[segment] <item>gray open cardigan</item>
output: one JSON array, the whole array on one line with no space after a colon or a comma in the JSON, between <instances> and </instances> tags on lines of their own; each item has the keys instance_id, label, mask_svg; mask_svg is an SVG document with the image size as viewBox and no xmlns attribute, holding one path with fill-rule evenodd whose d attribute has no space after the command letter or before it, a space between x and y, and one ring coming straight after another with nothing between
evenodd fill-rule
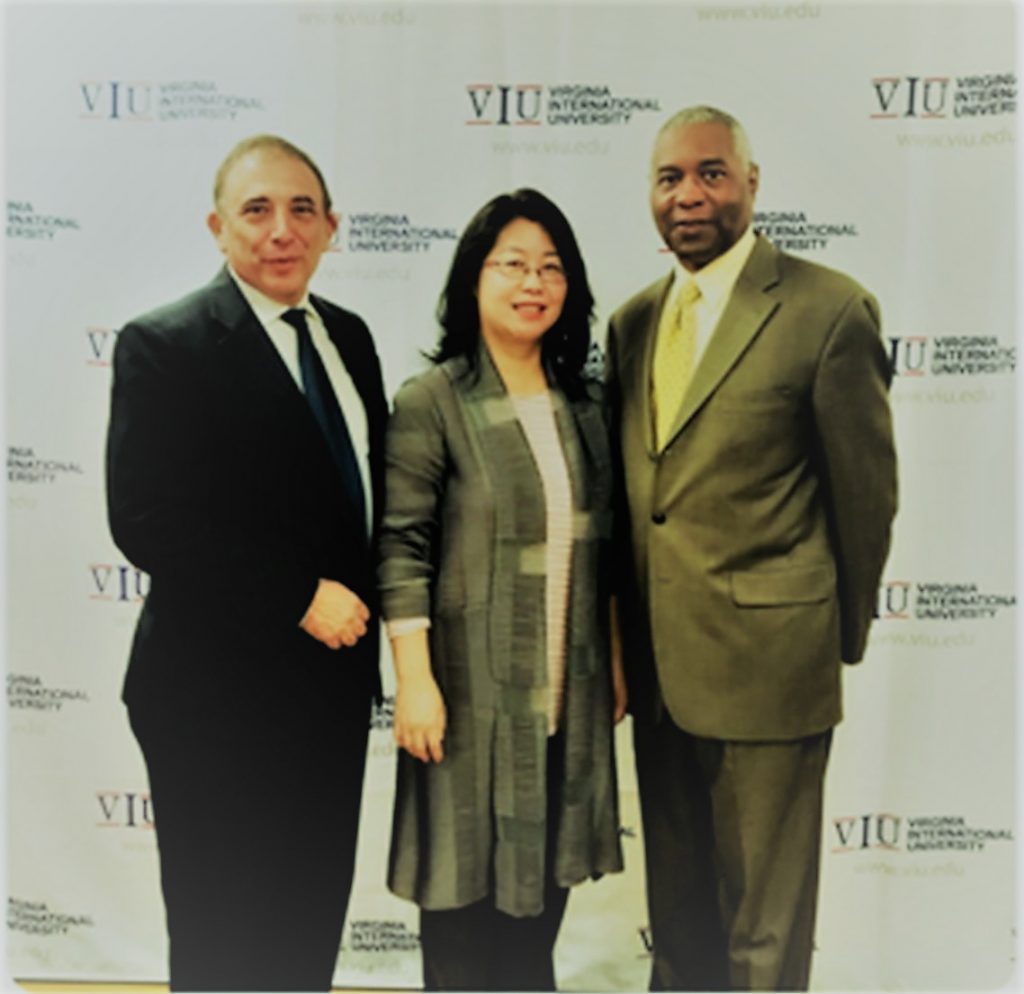
<instances>
[{"instance_id":1,"label":"gray open cardigan","mask_svg":"<svg viewBox=\"0 0 1024 994\"><path fill-rule=\"evenodd\" d=\"M387 436L387 469L380 574L384 619L430 616L431 664L448 709L444 761L425 765L402 751L399 756L388 882L393 892L431 910L463 907L493 893L498 909L515 916L537 915L542 910L545 848L547 734L544 546L546 534L544 494L531 450L488 352L481 346L477 375L470 374L465 359L451 359L406 382L398 392ZM552 386L555 417L572 484L574 521L566 643L564 708L565 764L554 865L556 882L565 887L621 868L608 644L608 587L606 551L611 529L611 463L598 383L592 383L585 397L571 401Z\"/></svg>"}]
</instances>

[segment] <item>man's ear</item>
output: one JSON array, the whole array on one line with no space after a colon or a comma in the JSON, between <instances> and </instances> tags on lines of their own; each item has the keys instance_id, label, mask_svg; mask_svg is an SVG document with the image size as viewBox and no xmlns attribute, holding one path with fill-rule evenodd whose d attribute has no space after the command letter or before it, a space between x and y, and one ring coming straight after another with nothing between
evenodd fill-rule
<instances>
[{"instance_id":1,"label":"man's ear","mask_svg":"<svg viewBox=\"0 0 1024 994\"><path fill-rule=\"evenodd\" d=\"M752 195L756 195L759 187L759 166L755 163L751 163L748 176L748 184Z\"/></svg>"},{"instance_id":2,"label":"man's ear","mask_svg":"<svg viewBox=\"0 0 1024 994\"><path fill-rule=\"evenodd\" d=\"M210 231L217 242L219 247L223 250L223 246L221 240L223 225L222 220L216 210L209 212L207 219L207 226Z\"/></svg>"}]
</instances>

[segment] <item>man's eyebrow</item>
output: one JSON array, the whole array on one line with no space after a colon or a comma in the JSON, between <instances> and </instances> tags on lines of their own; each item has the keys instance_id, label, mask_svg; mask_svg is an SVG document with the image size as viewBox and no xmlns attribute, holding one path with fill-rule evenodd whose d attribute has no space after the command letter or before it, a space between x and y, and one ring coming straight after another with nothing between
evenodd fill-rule
<instances>
[{"instance_id":1,"label":"man's eyebrow","mask_svg":"<svg viewBox=\"0 0 1024 994\"><path fill-rule=\"evenodd\" d=\"M724 158L720 157L713 157L701 160L700 165L702 167L710 165L726 166L726 162Z\"/></svg>"},{"instance_id":2,"label":"man's eyebrow","mask_svg":"<svg viewBox=\"0 0 1024 994\"><path fill-rule=\"evenodd\" d=\"M308 195L298 195L293 197L291 201L293 203L297 203L315 205L315 199Z\"/></svg>"},{"instance_id":3,"label":"man's eyebrow","mask_svg":"<svg viewBox=\"0 0 1024 994\"><path fill-rule=\"evenodd\" d=\"M248 198L243 202L242 206L264 204L269 202L269 198L264 195L260 195Z\"/></svg>"}]
</instances>

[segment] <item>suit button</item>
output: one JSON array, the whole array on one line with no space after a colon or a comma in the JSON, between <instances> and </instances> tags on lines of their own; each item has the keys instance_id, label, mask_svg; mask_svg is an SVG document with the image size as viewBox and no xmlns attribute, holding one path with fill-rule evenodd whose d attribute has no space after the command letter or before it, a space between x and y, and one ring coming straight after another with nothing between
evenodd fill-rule
<instances>
[{"instance_id":1,"label":"suit button","mask_svg":"<svg viewBox=\"0 0 1024 994\"><path fill-rule=\"evenodd\" d=\"M666 520L666 515L662 512L657 512L651 515L651 519L654 524L659 525L664 524Z\"/></svg>"}]
</instances>

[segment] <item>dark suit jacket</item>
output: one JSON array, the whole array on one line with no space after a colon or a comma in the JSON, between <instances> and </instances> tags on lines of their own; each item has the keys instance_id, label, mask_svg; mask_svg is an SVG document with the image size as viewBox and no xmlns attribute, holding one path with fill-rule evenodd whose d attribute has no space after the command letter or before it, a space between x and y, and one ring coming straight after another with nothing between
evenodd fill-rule
<instances>
[{"instance_id":1,"label":"dark suit jacket","mask_svg":"<svg viewBox=\"0 0 1024 994\"><path fill-rule=\"evenodd\" d=\"M650 396L653 346L669 278L653 283L620 308L609 325L610 391L629 518L624 539L631 578L619 595L625 613L626 661L634 710L656 707L659 694L676 724L693 734L731 740L787 740L826 730L841 718L840 661L857 662L863 654L896 507L896 467L887 390L891 373L880 338L877 302L845 275L781 252L759 237L690 384L667 448L660 455L654 448Z\"/></svg>"},{"instance_id":2,"label":"dark suit jacket","mask_svg":"<svg viewBox=\"0 0 1024 994\"><path fill-rule=\"evenodd\" d=\"M349 508L339 474L305 399L246 301L225 269L205 288L129 323L119 334L115 354L107 466L109 522L116 544L132 562L151 575L151 588L138 622L123 697L130 706L186 709L193 715L254 706L302 716L303 702L334 694L379 691L377 624L352 648L329 650L297 627L322 577L338 580L359 595L378 618L374 544ZM378 522L382 500L383 435L387 411L379 364L369 332L359 317L318 298L311 298L362 397L369 423L371 474Z\"/></svg>"}]
</instances>

